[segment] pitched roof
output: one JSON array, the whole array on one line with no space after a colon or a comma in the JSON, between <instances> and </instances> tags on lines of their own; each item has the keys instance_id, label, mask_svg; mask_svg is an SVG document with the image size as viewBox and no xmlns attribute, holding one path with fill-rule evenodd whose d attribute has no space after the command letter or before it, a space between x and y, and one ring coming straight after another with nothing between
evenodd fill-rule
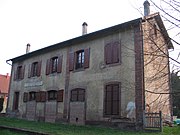
<instances>
[{"instance_id":1,"label":"pitched roof","mask_svg":"<svg viewBox=\"0 0 180 135\"><path fill-rule=\"evenodd\" d=\"M46 53L51 51L56 50L60 48L77 44L89 41L95 39L110 35L110 34L117 33L124 30L137 26L145 19L149 19L155 18L157 22L161 27L161 31L167 44L168 44L168 49L173 49L173 46L168 34L166 30L162 20L158 12L154 14L150 15L144 18L144 19L140 18L133 20L120 24L107 28L94 32L87 34L71 39L65 41L52 45L46 47L23 55L7 60L7 61L11 61L16 62L18 61L27 59L31 57Z\"/></svg>"},{"instance_id":2,"label":"pitched roof","mask_svg":"<svg viewBox=\"0 0 180 135\"><path fill-rule=\"evenodd\" d=\"M9 87L10 77L7 73L7 75L1 75L0 73L0 93L8 93Z\"/></svg>"},{"instance_id":3,"label":"pitched roof","mask_svg":"<svg viewBox=\"0 0 180 135\"><path fill-rule=\"evenodd\" d=\"M43 54L50 51L56 50L63 47L81 43L89 41L95 39L103 37L111 34L116 33L123 30L131 28L140 24L142 20L142 18L140 18L130 21L117 25L107 28L94 32L80 36L75 38L58 43L41 49L32 52L10 59L6 61L10 61L10 60L14 62L21 60L24 60L33 56L36 56L40 54Z\"/></svg>"},{"instance_id":4,"label":"pitched roof","mask_svg":"<svg viewBox=\"0 0 180 135\"><path fill-rule=\"evenodd\" d=\"M144 16L145 21L146 20L150 19L155 18L155 19L157 23L160 27L160 30L165 40L168 47L168 49L174 49L173 45L171 41L171 39L168 34L163 22L161 18L159 13L158 12L147 16Z\"/></svg>"}]
</instances>

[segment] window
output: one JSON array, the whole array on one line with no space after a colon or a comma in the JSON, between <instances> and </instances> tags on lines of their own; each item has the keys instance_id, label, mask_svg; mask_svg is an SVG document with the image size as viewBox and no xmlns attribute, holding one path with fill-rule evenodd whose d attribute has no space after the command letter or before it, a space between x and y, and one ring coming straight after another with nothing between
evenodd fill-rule
<instances>
[{"instance_id":1,"label":"window","mask_svg":"<svg viewBox=\"0 0 180 135\"><path fill-rule=\"evenodd\" d=\"M89 48L85 49L79 50L75 52L70 52L69 55L69 71L73 71L75 68L75 70L80 69L84 69L89 68L90 51L90 50Z\"/></svg>"},{"instance_id":2,"label":"window","mask_svg":"<svg viewBox=\"0 0 180 135\"><path fill-rule=\"evenodd\" d=\"M52 68L52 73L57 72L58 62L58 57L54 57L53 59L52 57L52 66L51 64Z\"/></svg>"},{"instance_id":3,"label":"window","mask_svg":"<svg viewBox=\"0 0 180 135\"><path fill-rule=\"evenodd\" d=\"M105 49L104 54L105 52L104 56L105 54L105 63L108 64L113 64L121 62L120 61L120 48L118 40L117 42L112 42L105 45Z\"/></svg>"},{"instance_id":4,"label":"window","mask_svg":"<svg viewBox=\"0 0 180 135\"><path fill-rule=\"evenodd\" d=\"M84 66L84 50L79 50L81 51L76 52L76 69L83 68Z\"/></svg>"},{"instance_id":5,"label":"window","mask_svg":"<svg viewBox=\"0 0 180 135\"><path fill-rule=\"evenodd\" d=\"M57 98L57 91L53 90L49 91L48 92L48 100L56 100Z\"/></svg>"},{"instance_id":6,"label":"window","mask_svg":"<svg viewBox=\"0 0 180 135\"><path fill-rule=\"evenodd\" d=\"M61 73L62 69L62 64L63 56L61 55L59 56L57 56L47 60L46 67L46 75L48 75L54 73Z\"/></svg>"},{"instance_id":7,"label":"window","mask_svg":"<svg viewBox=\"0 0 180 135\"><path fill-rule=\"evenodd\" d=\"M83 89L75 89L71 91L71 101L74 102L81 101L82 103L85 99L85 90Z\"/></svg>"},{"instance_id":8,"label":"window","mask_svg":"<svg viewBox=\"0 0 180 135\"><path fill-rule=\"evenodd\" d=\"M36 92L29 92L29 101L31 101L36 100Z\"/></svg>"},{"instance_id":9,"label":"window","mask_svg":"<svg viewBox=\"0 0 180 135\"><path fill-rule=\"evenodd\" d=\"M32 72L31 70L32 74L32 77L37 76L38 66L38 62L34 62L32 65Z\"/></svg>"},{"instance_id":10,"label":"window","mask_svg":"<svg viewBox=\"0 0 180 135\"><path fill-rule=\"evenodd\" d=\"M19 66L18 66L14 73L14 80L19 80L24 79L24 76L25 66L21 66L23 65Z\"/></svg>"},{"instance_id":11,"label":"window","mask_svg":"<svg viewBox=\"0 0 180 135\"><path fill-rule=\"evenodd\" d=\"M15 92L14 95L13 109L14 110L18 110L19 102L19 92Z\"/></svg>"},{"instance_id":12,"label":"window","mask_svg":"<svg viewBox=\"0 0 180 135\"><path fill-rule=\"evenodd\" d=\"M37 77L35 76L39 77L41 73L41 61L37 61L39 62L35 62L29 65L28 74L29 79L31 77Z\"/></svg>"},{"instance_id":13,"label":"window","mask_svg":"<svg viewBox=\"0 0 180 135\"><path fill-rule=\"evenodd\" d=\"M105 115L118 115L119 113L119 109L120 109L119 105L120 97L119 93L120 95L119 88L120 90L119 84L108 84L110 85L106 85L105 89L105 93L104 106L104 111Z\"/></svg>"},{"instance_id":14,"label":"window","mask_svg":"<svg viewBox=\"0 0 180 135\"><path fill-rule=\"evenodd\" d=\"M22 66L18 66L17 69L17 79L21 79L22 75Z\"/></svg>"}]
</instances>

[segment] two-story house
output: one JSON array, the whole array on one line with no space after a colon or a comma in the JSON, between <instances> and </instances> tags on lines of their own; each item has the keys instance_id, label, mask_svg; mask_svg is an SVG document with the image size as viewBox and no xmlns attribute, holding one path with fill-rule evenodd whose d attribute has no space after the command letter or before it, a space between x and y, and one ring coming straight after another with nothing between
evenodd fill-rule
<instances>
[{"instance_id":1,"label":"two-story house","mask_svg":"<svg viewBox=\"0 0 180 135\"><path fill-rule=\"evenodd\" d=\"M146 16L101 30L87 34L87 24L83 22L83 35L63 42L59 43L13 58L7 61L12 61L12 67L10 89L8 107L8 114L21 118L50 122L62 121L63 122L69 122L75 124L111 124L116 121L122 122L121 126L132 124L137 128L143 128L143 117L144 111L161 111L167 116L171 117L171 96L160 93L165 91L170 92L169 76L168 49L174 48L172 44L159 14L149 15L149 10L146 10ZM158 74L158 78L154 75ZM153 46L152 41L155 42Z\"/></svg>"}]
</instances>

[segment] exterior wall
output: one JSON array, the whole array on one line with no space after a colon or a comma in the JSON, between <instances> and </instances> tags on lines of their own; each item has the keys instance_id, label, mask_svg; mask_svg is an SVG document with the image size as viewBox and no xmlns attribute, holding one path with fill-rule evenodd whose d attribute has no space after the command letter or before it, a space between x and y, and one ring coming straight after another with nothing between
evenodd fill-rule
<instances>
[{"instance_id":1,"label":"exterior wall","mask_svg":"<svg viewBox=\"0 0 180 135\"><path fill-rule=\"evenodd\" d=\"M104 117L104 91L106 84L113 82L118 82L121 84L120 93L120 113L119 118L130 118L135 119L135 107L129 111L129 105L135 104L135 63L134 40L134 30L128 29L119 33L101 38L59 49L60 50L53 51L37 56L35 56L20 62L21 63L13 63L12 72L12 76L11 80L9 102L8 107L9 113L13 112L13 104L14 92L18 91L20 93L18 109L18 117L24 117L31 120L44 120L50 122L54 122L58 120L69 120L73 123L75 120L72 119L72 117L80 117L75 115L79 112L74 113L72 108L74 107L70 101L70 96L71 90L77 88L81 88L85 89L85 102L81 104L80 108L84 107L84 112L82 108L77 110L82 111L78 113L84 113L84 117L85 121L109 121L110 117ZM23 93L26 92L36 91L34 92L42 91L55 90L59 90L64 88L64 102L49 101L43 102L35 102L33 101L23 102ZM69 52L73 52L84 48L90 48L90 59L89 68L85 69L82 71L77 70L69 72L68 57ZM104 59L104 48L105 44L114 40L120 42L121 46L121 63L112 65L110 66L105 64ZM63 55L62 72L48 75L46 75L46 60L50 58L59 54ZM41 72L40 77L34 77L28 78L28 65L36 61L42 61ZM25 72L24 79L19 81L13 81L14 73L16 67L21 64L21 65L25 65ZM33 108L28 111L27 108L28 105ZM30 114L34 114L28 118L27 115L32 115ZM77 120L81 121L81 117ZM83 121L79 123L83 125ZM73 109L76 110L76 107ZM32 112L30 111L35 110Z\"/></svg>"},{"instance_id":2,"label":"exterior wall","mask_svg":"<svg viewBox=\"0 0 180 135\"><path fill-rule=\"evenodd\" d=\"M171 116L171 99L169 94L171 90L170 89L170 76L169 65L169 61L168 57L169 57L167 44L164 39L162 33L160 33L160 29L158 25L154 19L146 19L143 25L144 33L144 63L145 83L145 91L146 107L146 112L157 112L162 111L163 115L166 119L170 120ZM156 29L155 27L154 25L156 25Z\"/></svg>"}]
</instances>

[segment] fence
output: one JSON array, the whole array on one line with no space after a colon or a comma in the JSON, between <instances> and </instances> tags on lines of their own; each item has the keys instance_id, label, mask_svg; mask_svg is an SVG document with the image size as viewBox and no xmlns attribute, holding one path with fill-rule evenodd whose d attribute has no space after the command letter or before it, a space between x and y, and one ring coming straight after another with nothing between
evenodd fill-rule
<instances>
[{"instance_id":1,"label":"fence","mask_svg":"<svg viewBox=\"0 0 180 135\"><path fill-rule=\"evenodd\" d=\"M144 129L150 131L158 131L162 132L162 112L161 111L158 113L151 113L147 112L149 113L144 113Z\"/></svg>"}]
</instances>

